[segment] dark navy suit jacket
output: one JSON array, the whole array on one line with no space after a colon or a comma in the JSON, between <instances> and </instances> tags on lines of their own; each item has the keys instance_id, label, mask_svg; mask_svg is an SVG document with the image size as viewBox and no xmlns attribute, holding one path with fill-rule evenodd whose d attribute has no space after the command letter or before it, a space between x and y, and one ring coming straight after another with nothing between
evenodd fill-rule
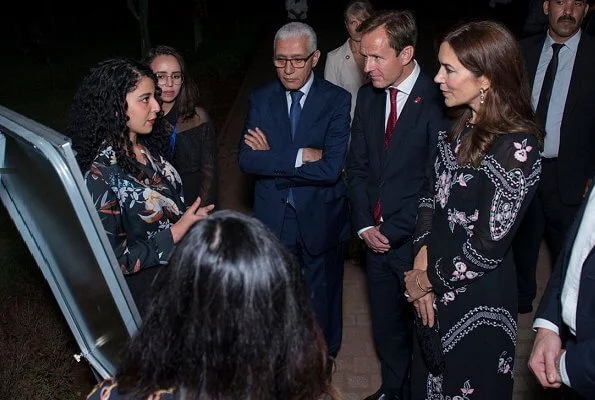
<instances>
[{"instance_id":1,"label":"dark navy suit jacket","mask_svg":"<svg viewBox=\"0 0 595 400\"><path fill-rule=\"evenodd\" d=\"M381 199L383 222L379 231L389 239L392 249L399 248L410 240L415 228L420 192L433 167L435 161L438 133L446 122L443 117L443 99L431 78L421 72L398 118L388 150L384 149L386 109L386 94L384 89L376 89L370 84L363 85L359 90L352 129L352 135L348 165L348 184L354 230L358 231L365 227L374 225L373 210L376 200ZM413 259L412 248L410 244L402 249L401 258L410 265Z\"/></svg>"},{"instance_id":2,"label":"dark navy suit jacket","mask_svg":"<svg viewBox=\"0 0 595 400\"><path fill-rule=\"evenodd\" d=\"M580 281L576 320L576 338L571 337L562 320L562 303L561 298L562 290L573 245L585 211L587 201L585 200L573 224L568 233L566 242L553 271L535 317L545 319L555 324L559 329L561 338L566 345L566 367L572 388L588 399L595 399L595 248L591 250L583 264Z\"/></svg>"},{"instance_id":3,"label":"dark navy suit jacket","mask_svg":"<svg viewBox=\"0 0 595 400\"><path fill-rule=\"evenodd\" d=\"M250 98L249 110L239 148L239 164L242 171L255 176L254 215L277 234L281 232L289 189L291 188L301 234L308 251L314 255L319 255L349 238L349 219L343 174L349 138L351 96L347 91L315 76L302 110L295 138L291 137L286 90L278 80L269 83L253 91ZM244 136L249 128L259 127L266 135L270 147L269 151L254 151L244 143ZM322 149L322 160L294 168L298 150L307 147Z\"/></svg>"}]
</instances>

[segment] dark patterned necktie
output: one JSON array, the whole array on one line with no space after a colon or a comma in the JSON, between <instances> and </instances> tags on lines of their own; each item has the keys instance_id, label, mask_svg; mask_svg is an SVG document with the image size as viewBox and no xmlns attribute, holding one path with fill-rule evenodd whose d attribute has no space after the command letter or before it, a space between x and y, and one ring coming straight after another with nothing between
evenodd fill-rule
<instances>
[{"instance_id":1,"label":"dark patterned necktie","mask_svg":"<svg viewBox=\"0 0 595 400\"><path fill-rule=\"evenodd\" d=\"M535 113L537 121L545 127L548 111L551 96L558 64L558 57L560 49L564 46L564 44L552 43L553 54L545 73L543 83Z\"/></svg>"},{"instance_id":2,"label":"dark patterned necktie","mask_svg":"<svg viewBox=\"0 0 595 400\"><path fill-rule=\"evenodd\" d=\"M291 91L290 94L292 102L291 103L289 116L291 129L292 140L294 139L297 128L299 121L302 109L301 107L300 100L304 93L300 91Z\"/></svg>"},{"instance_id":3,"label":"dark patterned necktie","mask_svg":"<svg viewBox=\"0 0 595 400\"><path fill-rule=\"evenodd\" d=\"M289 116L292 140L294 140L302 109L301 107L300 100L304 93L300 91L290 91L291 103ZM292 189L290 187L288 194L287 202L295 208L294 198Z\"/></svg>"}]
</instances>

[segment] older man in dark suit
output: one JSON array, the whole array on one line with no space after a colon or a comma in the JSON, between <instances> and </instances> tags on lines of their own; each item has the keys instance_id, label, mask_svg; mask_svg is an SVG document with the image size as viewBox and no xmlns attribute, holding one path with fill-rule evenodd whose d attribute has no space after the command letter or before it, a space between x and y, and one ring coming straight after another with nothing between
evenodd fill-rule
<instances>
[{"instance_id":1,"label":"older man in dark suit","mask_svg":"<svg viewBox=\"0 0 595 400\"><path fill-rule=\"evenodd\" d=\"M556 388L564 384L566 397L572 399L595 399L595 239L595 192L592 188L578 215L576 221L569 231L567 241L548 284L547 288L536 315L534 326L537 330L537 335L529 362L529 366L541 384L547 388Z\"/></svg>"},{"instance_id":2,"label":"older man in dark suit","mask_svg":"<svg viewBox=\"0 0 595 400\"><path fill-rule=\"evenodd\" d=\"M256 89L251 93L249 109L239 149L239 165L243 171L255 176L254 215L279 236L282 243L294 254L301 265L317 319L327 341L329 357L335 358L340 348L342 329L343 244L349 237L348 205L342 173L345 163L349 134L351 96L347 91L315 76L312 70L320 57L315 34L311 27L303 23L293 22L280 27L275 37L273 63L277 70L278 79Z\"/></svg>"},{"instance_id":3,"label":"older man in dark suit","mask_svg":"<svg viewBox=\"0 0 595 400\"><path fill-rule=\"evenodd\" d=\"M401 397L406 385L412 350L411 337L412 329L411 308L403 296L404 272L411 269L413 262L412 235L414 231L420 192L435 159L436 143L442 117L441 100L438 89L431 79L423 73L414 58L417 30L414 16L408 11L390 11L377 14L362 23L359 29L362 33L361 51L365 59L365 70L372 82L361 87L359 91L352 125L350 153L347 172L348 188L354 227L367 246L366 271L369 288L374 341L381 364L382 387L366 400L392 400Z\"/></svg>"},{"instance_id":4,"label":"older man in dark suit","mask_svg":"<svg viewBox=\"0 0 595 400\"><path fill-rule=\"evenodd\" d=\"M530 312L536 293L536 279L535 274L541 238L544 233L553 263L558 256L567 231L591 182L590 178L595 172L595 113L592 108L595 103L595 39L581 32L580 26L589 8L584 0L543 1L543 11L548 17L548 32L525 40L521 44L532 86L532 98L537 118L545 128L544 146L542 152L542 172L538 191L517 233L513 246L519 286L519 312Z\"/></svg>"}]
</instances>

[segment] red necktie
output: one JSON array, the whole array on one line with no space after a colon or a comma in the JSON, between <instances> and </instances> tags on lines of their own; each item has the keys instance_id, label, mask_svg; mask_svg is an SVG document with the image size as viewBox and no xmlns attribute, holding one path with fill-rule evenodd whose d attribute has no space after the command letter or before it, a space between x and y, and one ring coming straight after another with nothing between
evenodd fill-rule
<instances>
[{"instance_id":1,"label":"red necktie","mask_svg":"<svg viewBox=\"0 0 595 400\"><path fill-rule=\"evenodd\" d=\"M387 122L384 142L385 150L388 150L392 136L393 131L396 125L398 118L396 97L397 99L398 89L394 88L389 88L390 100L390 110ZM380 225L382 214L382 203L379 197L374 206L373 213L373 217L376 225Z\"/></svg>"},{"instance_id":2,"label":"red necktie","mask_svg":"<svg viewBox=\"0 0 595 400\"><path fill-rule=\"evenodd\" d=\"M390 111L387 122L385 136L385 149L387 150L390 144L391 139L393 131L396 125L398 119L397 110L397 104L396 100L398 91L398 89L394 88L389 88L390 100Z\"/></svg>"}]
</instances>

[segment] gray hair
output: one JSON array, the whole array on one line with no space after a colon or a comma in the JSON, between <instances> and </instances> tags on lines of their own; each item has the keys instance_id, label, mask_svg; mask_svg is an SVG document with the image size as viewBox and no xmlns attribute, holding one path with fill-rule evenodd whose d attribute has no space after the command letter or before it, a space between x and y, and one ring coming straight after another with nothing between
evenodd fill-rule
<instances>
[{"instance_id":1,"label":"gray hair","mask_svg":"<svg viewBox=\"0 0 595 400\"><path fill-rule=\"evenodd\" d=\"M345 8L344 15L345 22L349 16L359 17L363 17L363 19L367 19L374 13L374 9L371 3L367 0L351 0Z\"/></svg>"},{"instance_id":2,"label":"gray hair","mask_svg":"<svg viewBox=\"0 0 595 400\"><path fill-rule=\"evenodd\" d=\"M278 41L292 38L296 38L304 36L308 39L308 48L309 52L314 52L317 48L317 38L316 34L312 28L308 25L304 23L298 22L291 22L284 25L277 31L275 35L273 47L273 51L275 51L275 46Z\"/></svg>"}]
</instances>

